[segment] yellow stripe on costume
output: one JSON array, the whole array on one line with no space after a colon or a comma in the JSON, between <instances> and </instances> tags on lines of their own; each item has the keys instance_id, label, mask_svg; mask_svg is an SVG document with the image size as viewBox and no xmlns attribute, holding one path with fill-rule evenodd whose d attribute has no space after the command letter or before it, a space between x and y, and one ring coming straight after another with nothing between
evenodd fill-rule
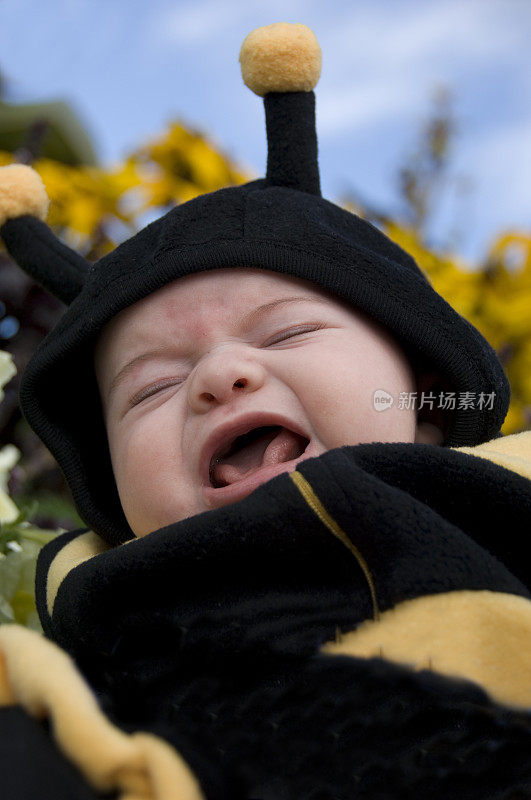
<instances>
[{"instance_id":1,"label":"yellow stripe on costume","mask_svg":"<svg viewBox=\"0 0 531 800\"><path fill-rule=\"evenodd\" d=\"M289 476L309 506L322 522L350 551L354 556L363 572L369 587L373 609L373 616L376 621L379 617L379 611L375 586L372 575L365 559L358 549L328 512L314 491L310 483L306 480L302 474L295 470L289 474Z\"/></svg>"},{"instance_id":2,"label":"yellow stripe on costume","mask_svg":"<svg viewBox=\"0 0 531 800\"><path fill-rule=\"evenodd\" d=\"M69 572L77 566L95 556L107 551L112 548L103 539L93 532L89 531L74 538L57 553L51 563L47 573L46 590L47 609L50 616L52 616L55 600L60 584Z\"/></svg>"},{"instance_id":3,"label":"yellow stripe on costume","mask_svg":"<svg viewBox=\"0 0 531 800\"><path fill-rule=\"evenodd\" d=\"M531 430L494 439L479 445L456 447L449 449L479 457L490 461L515 472L526 478L531 479Z\"/></svg>"},{"instance_id":4,"label":"yellow stripe on costume","mask_svg":"<svg viewBox=\"0 0 531 800\"><path fill-rule=\"evenodd\" d=\"M187 764L170 744L154 735L140 732L126 734L108 720L99 707L95 697L68 654L36 632L14 624L0 625L0 706L19 705L37 719L51 718L53 736L59 749L81 772L89 784L98 791L120 791L120 800L205 800L198 783Z\"/></svg>"},{"instance_id":5,"label":"yellow stripe on costume","mask_svg":"<svg viewBox=\"0 0 531 800\"><path fill-rule=\"evenodd\" d=\"M321 646L321 652L333 655L349 655L362 658L379 657L418 669L429 669L448 676L464 678L479 683L497 702L526 708L531 706L531 601L523 597L499 592L464 590L420 597L405 601L382 613L379 622L368 620L353 631L343 633L339 641L330 641Z\"/></svg>"}]
</instances>

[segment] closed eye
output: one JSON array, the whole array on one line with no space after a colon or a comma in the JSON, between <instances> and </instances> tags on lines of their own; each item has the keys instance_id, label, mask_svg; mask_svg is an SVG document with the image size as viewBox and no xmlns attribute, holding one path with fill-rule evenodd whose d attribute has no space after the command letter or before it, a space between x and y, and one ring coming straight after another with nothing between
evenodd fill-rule
<instances>
[{"instance_id":1,"label":"closed eye","mask_svg":"<svg viewBox=\"0 0 531 800\"><path fill-rule=\"evenodd\" d=\"M311 323L313 324L300 325L282 332L276 335L269 340L267 340L263 346L265 347L279 343L291 338L307 333L319 330L326 326L322 323Z\"/></svg>"},{"instance_id":2,"label":"closed eye","mask_svg":"<svg viewBox=\"0 0 531 800\"><path fill-rule=\"evenodd\" d=\"M297 326L277 334L263 345L265 347L280 343L287 340L303 334L319 330L327 326L323 323L311 323ZM178 385L183 383L185 379L172 379L171 380L154 384L143 389L135 395L129 402L129 408L133 407L152 397L167 388Z\"/></svg>"},{"instance_id":3,"label":"closed eye","mask_svg":"<svg viewBox=\"0 0 531 800\"><path fill-rule=\"evenodd\" d=\"M129 406L132 407L151 397L167 388L183 383L184 379L180 380L176 379L172 379L171 381L152 385L143 389L134 396L129 402Z\"/></svg>"}]
</instances>

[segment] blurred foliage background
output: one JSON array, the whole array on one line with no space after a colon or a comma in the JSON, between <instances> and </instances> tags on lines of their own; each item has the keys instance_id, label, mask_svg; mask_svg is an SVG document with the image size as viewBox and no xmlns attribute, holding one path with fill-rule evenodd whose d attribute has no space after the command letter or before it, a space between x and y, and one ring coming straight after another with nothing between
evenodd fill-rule
<instances>
[{"instance_id":1,"label":"blurred foliage background","mask_svg":"<svg viewBox=\"0 0 531 800\"><path fill-rule=\"evenodd\" d=\"M65 242L93 262L170 207L201 194L250 179L203 135L177 120L165 132L128 155L118 167L97 166L88 136L79 134L80 125L66 104L10 106L0 100L0 166L14 162L30 163L41 175L51 201L48 223ZM339 199L340 204L372 222L413 255L438 292L485 336L500 357L512 388L512 402L501 432L510 434L531 428L531 231L518 230L493 231L492 246L482 263L466 264L448 248L434 250L426 240L426 231L448 172L455 127L447 92L439 92L424 129L419 133L418 147L395 176L400 188L402 212L391 217L382 209L370 208L355 194ZM15 621L40 630L34 607L33 588L36 556L42 544L62 530L84 526L73 508L68 488L56 463L22 418L18 404L19 377L36 346L61 317L65 307L26 276L0 248L0 350L5 351L0 362L0 387L6 384L0 411L0 622Z\"/></svg>"}]
</instances>

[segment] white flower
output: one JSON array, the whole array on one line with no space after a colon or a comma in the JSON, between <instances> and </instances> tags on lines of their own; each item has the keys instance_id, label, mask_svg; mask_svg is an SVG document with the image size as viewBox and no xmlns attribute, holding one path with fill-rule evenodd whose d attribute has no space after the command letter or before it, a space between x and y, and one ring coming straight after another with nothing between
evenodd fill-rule
<instances>
[{"instance_id":1,"label":"white flower","mask_svg":"<svg viewBox=\"0 0 531 800\"><path fill-rule=\"evenodd\" d=\"M7 522L14 520L19 515L19 510L7 492L7 485L9 478L9 472L15 466L21 455L19 450L13 444L7 444L0 451L0 521Z\"/></svg>"},{"instance_id":2,"label":"white flower","mask_svg":"<svg viewBox=\"0 0 531 800\"><path fill-rule=\"evenodd\" d=\"M4 398L3 386L10 381L17 371L11 354L5 351L0 350L0 401Z\"/></svg>"},{"instance_id":3,"label":"white flower","mask_svg":"<svg viewBox=\"0 0 531 800\"><path fill-rule=\"evenodd\" d=\"M3 447L0 451L0 521L7 522L14 520L19 515L19 510L7 493L7 485L9 478L9 472L15 465L21 456L20 452L14 445L8 444ZM4 398L3 386L10 381L17 371L10 353L0 350L0 401Z\"/></svg>"}]
</instances>

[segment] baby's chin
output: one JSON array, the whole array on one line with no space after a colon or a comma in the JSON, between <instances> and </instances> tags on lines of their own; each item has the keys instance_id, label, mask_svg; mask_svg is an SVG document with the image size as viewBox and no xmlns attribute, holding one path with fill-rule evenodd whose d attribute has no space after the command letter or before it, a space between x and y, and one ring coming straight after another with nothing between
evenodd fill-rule
<instances>
[{"instance_id":1,"label":"baby's chin","mask_svg":"<svg viewBox=\"0 0 531 800\"><path fill-rule=\"evenodd\" d=\"M170 525L179 523L203 513L229 506L244 499L261 486L281 474L293 472L300 462L309 458L317 457L330 450L345 446L354 446L361 442L347 440L328 446L316 439L312 439L306 451L296 459L256 471L253 475L244 478L224 487L219 488L209 487L201 487L196 507L174 513L168 512L167 521L159 521L150 524L146 522L138 523L128 520L136 538L140 538ZM414 443L440 445L444 442L442 431L436 426L427 422L421 422L417 427ZM412 438L407 442L402 438L382 437L380 440L376 433L371 442L395 442L413 443Z\"/></svg>"}]
</instances>

